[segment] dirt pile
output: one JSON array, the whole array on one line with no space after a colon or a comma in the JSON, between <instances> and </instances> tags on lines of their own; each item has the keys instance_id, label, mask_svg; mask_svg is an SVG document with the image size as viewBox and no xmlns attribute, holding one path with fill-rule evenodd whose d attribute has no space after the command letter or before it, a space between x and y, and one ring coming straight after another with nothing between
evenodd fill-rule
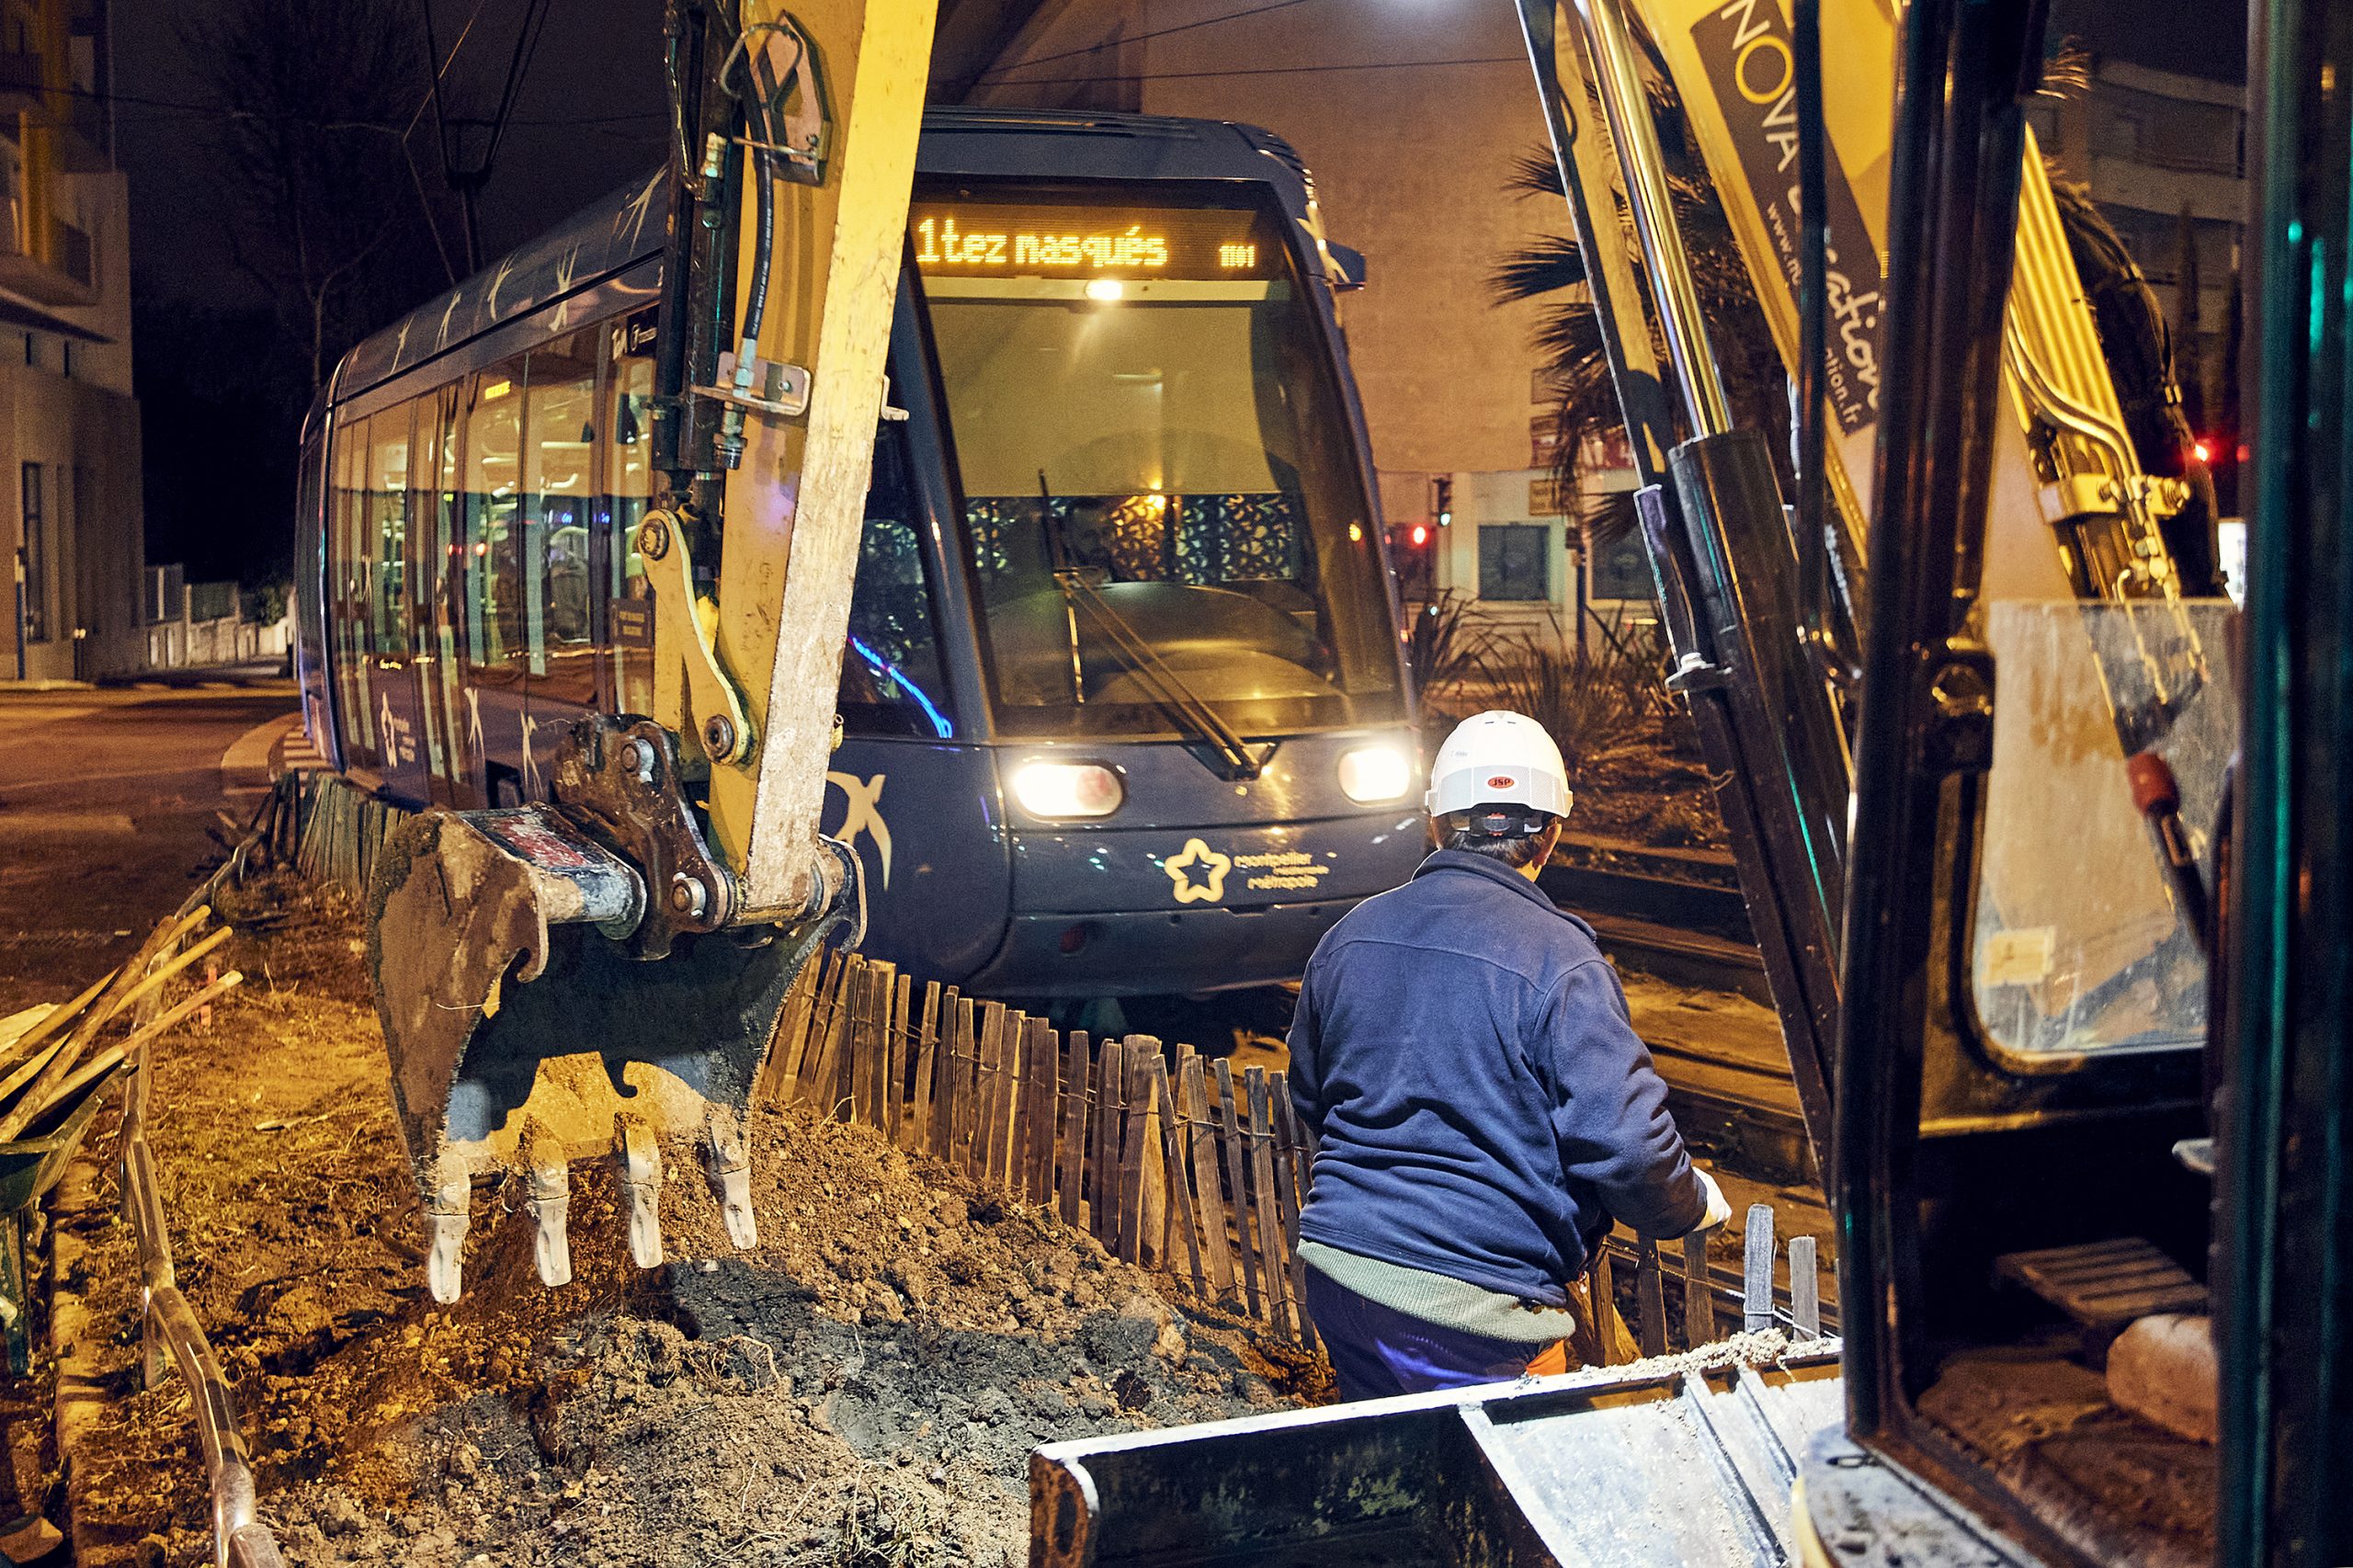
<instances>
[{"instance_id":1,"label":"dirt pile","mask_svg":"<svg viewBox=\"0 0 2353 1568\"><path fill-rule=\"evenodd\" d=\"M153 1127L183 1283L234 1382L267 1517L291 1563L623 1565L1012 1562L1026 1552L1025 1455L1038 1442L1234 1415L1325 1394L1321 1361L1268 1359L1231 1321L1177 1312L1145 1276L1042 1215L975 1196L866 1131L763 1109L750 1126L760 1245L747 1254L728 1246L703 1174L688 1159L666 1160L662 1208L668 1263L649 1273L630 1267L610 1172L575 1166L570 1225L575 1282L554 1291L538 1284L519 1186L476 1193L463 1301L437 1308L422 1290L416 1210L384 1087L386 1069L347 909L288 885L230 907L241 933L233 960L254 983L157 1061ZM89 1242L88 1305L112 1399L75 1488L78 1515L108 1562L200 1562L207 1509L182 1387L139 1392L129 1236L105 1211L107 1183L73 1221Z\"/></svg>"}]
</instances>

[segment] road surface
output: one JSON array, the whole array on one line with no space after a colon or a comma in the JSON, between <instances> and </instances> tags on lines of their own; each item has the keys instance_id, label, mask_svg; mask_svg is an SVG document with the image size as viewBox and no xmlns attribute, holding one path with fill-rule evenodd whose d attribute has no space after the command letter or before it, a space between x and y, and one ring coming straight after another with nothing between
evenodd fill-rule
<instances>
[{"instance_id":1,"label":"road surface","mask_svg":"<svg viewBox=\"0 0 2353 1568\"><path fill-rule=\"evenodd\" d=\"M243 824L290 743L300 745L291 683L272 681L0 693L0 1016L38 1001L63 1000L130 953L139 937L181 901L201 869L217 860L218 847L207 833L223 810Z\"/></svg>"}]
</instances>

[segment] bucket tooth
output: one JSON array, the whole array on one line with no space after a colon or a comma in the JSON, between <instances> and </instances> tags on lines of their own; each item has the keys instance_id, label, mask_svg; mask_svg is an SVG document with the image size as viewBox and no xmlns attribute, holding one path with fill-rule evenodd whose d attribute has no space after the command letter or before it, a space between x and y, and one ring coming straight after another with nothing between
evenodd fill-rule
<instances>
[{"instance_id":1,"label":"bucket tooth","mask_svg":"<svg viewBox=\"0 0 2353 1568\"><path fill-rule=\"evenodd\" d=\"M732 1243L738 1250L748 1250L757 1244L756 1223L751 1199L750 1165L737 1117L731 1107L713 1105L709 1121L706 1155L711 1179L718 1189L724 1222Z\"/></svg>"},{"instance_id":2,"label":"bucket tooth","mask_svg":"<svg viewBox=\"0 0 2353 1568\"><path fill-rule=\"evenodd\" d=\"M570 1283L572 1275L567 1230L569 1198L568 1168L561 1149L549 1140L535 1137L527 1145L530 1161L528 1204L536 1223L534 1253L539 1276L543 1284L552 1289Z\"/></svg>"},{"instance_id":3,"label":"bucket tooth","mask_svg":"<svg viewBox=\"0 0 2353 1568\"><path fill-rule=\"evenodd\" d=\"M646 1123L632 1115L620 1117L616 1142L620 1184L624 1194L631 1256L637 1267L649 1269L659 1267L663 1259L658 1208L662 1172L658 1143Z\"/></svg>"},{"instance_id":4,"label":"bucket tooth","mask_svg":"<svg viewBox=\"0 0 2353 1568\"><path fill-rule=\"evenodd\" d=\"M471 1179L463 1162L454 1158L443 1158L424 1193L427 1283L433 1301L445 1305L458 1301L462 1290L462 1256L464 1240L470 1226Z\"/></svg>"}]
</instances>

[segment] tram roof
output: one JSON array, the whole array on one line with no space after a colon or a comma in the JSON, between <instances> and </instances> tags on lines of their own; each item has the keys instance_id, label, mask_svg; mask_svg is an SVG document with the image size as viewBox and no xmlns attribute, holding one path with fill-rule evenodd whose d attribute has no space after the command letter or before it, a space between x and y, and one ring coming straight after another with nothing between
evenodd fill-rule
<instances>
[{"instance_id":1,"label":"tram roof","mask_svg":"<svg viewBox=\"0 0 2353 1568\"><path fill-rule=\"evenodd\" d=\"M920 173L943 176L1247 180L1273 184L1288 208L1300 211L1307 196L1306 171L1294 151L1272 132L1233 122L1130 114L956 107L927 109L917 159ZM608 196L354 347L338 366L328 397L336 402L358 394L491 330L661 254L671 222L671 184L658 170Z\"/></svg>"}]
</instances>

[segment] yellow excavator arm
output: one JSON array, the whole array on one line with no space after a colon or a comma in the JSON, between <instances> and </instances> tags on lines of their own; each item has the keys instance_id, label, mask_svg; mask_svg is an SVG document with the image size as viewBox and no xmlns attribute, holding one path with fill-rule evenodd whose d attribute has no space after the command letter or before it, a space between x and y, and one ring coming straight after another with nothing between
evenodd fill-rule
<instances>
[{"instance_id":1,"label":"yellow excavator arm","mask_svg":"<svg viewBox=\"0 0 2353 1568\"><path fill-rule=\"evenodd\" d=\"M538 1270L551 1286L569 1280L568 1169L573 1160L610 1155L627 1202L631 1252L642 1267L660 1262L663 1151L699 1150L736 1244L756 1240L739 1119L787 992L826 932L859 921L856 858L818 831L835 705L900 269L935 12L934 0L679 1L667 17L676 129L653 453L667 486L633 540L654 591L654 713L578 720L559 741L547 801L482 812L420 813L389 839L370 891L369 960L402 1123L426 1209L432 1293L455 1299L474 1183L517 1171L538 1221Z\"/></svg>"}]
</instances>

